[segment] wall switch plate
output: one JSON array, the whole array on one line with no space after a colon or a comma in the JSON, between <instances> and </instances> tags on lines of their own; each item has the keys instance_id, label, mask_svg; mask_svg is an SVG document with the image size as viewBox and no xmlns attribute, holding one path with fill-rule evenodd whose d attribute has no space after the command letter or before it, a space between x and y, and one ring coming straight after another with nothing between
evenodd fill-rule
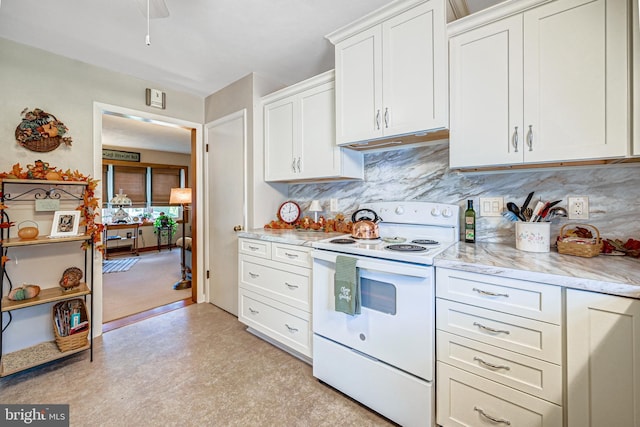
<instances>
[{"instance_id":1,"label":"wall switch plate","mask_svg":"<svg viewBox=\"0 0 640 427\"><path fill-rule=\"evenodd\" d=\"M336 198L331 198L330 201L330 211L333 212L338 212L338 199Z\"/></svg>"},{"instance_id":2,"label":"wall switch plate","mask_svg":"<svg viewBox=\"0 0 640 427\"><path fill-rule=\"evenodd\" d=\"M480 216L483 217L497 216L501 216L504 208L504 197L489 197L485 198L481 197L479 200L480 208Z\"/></svg>"},{"instance_id":3,"label":"wall switch plate","mask_svg":"<svg viewBox=\"0 0 640 427\"><path fill-rule=\"evenodd\" d=\"M568 219L589 219L589 207L588 196L568 196Z\"/></svg>"}]
</instances>

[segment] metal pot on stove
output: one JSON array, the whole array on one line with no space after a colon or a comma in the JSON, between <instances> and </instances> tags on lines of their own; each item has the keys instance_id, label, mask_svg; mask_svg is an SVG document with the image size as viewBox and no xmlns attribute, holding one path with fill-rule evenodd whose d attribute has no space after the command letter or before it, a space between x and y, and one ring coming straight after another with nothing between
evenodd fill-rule
<instances>
[{"instance_id":1,"label":"metal pot on stove","mask_svg":"<svg viewBox=\"0 0 640 427\"><path fill-rule=\"evenodd\" d=\"M353 213L352 218L353 225L351 234L353 238L360 239L375 239L379 238L379 232L378 223L381 219L372 209L359 209Z\"/></svg>"}]
</instances>

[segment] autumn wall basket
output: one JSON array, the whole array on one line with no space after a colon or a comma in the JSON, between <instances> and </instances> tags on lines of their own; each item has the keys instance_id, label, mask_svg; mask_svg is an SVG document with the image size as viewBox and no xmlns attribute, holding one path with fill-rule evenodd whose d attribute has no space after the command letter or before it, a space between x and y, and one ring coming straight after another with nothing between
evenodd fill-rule
<instances>
[{"instance_id":1,"label":"autumn wall basket","mask_svg":"<svg viewBox=\"0 0 640 427\"><path fill-rule=\"evenodd\" d=\"M18 143L22 146L32 151L39 152L47 152L57 149L62 142L67 145L71 145L72 138L63 136L69 129L52 114L44 111L36 107L32 112L25 109L22 113L24 117L15 130L15 136Z\"/></svg>"}]
</instances>

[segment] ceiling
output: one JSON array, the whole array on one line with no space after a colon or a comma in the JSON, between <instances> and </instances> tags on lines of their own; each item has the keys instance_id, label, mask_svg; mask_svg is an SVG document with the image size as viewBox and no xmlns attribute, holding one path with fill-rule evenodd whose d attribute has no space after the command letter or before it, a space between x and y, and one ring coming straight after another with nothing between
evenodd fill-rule
<instances>
[{"instance_id":1,"label":"ceiling","mask_svg":"<svg viewBox=\"0 0 640 427\"><path fill-rule=\"evenodd\" d=\"M323 36L390 2L385 0L164 0L170 16L150 20L150 45L146 46L147 23L144 0L57 0L45 6L41 0L4 0L0 5L0 37L104 68L154 82L159 90L169 88L205 97L253 72L283 85L289 85L330 69L334 66L333 46ZM497 3L503 0L447 0L449 21ZM125 136L129 147L135 143L134 136L146 125L161 131L174 132L163 126L140 123L129 123L131 129L116 132L108 144L119 145ZM105 130L110 133L109 126L125 126L126 120L114 117L105 119ZM180 144L165 151L186 152ZM164 138L153 138L156 149ZM152 4L160 0L150 0Z\"/></svg>"}]
</instances>

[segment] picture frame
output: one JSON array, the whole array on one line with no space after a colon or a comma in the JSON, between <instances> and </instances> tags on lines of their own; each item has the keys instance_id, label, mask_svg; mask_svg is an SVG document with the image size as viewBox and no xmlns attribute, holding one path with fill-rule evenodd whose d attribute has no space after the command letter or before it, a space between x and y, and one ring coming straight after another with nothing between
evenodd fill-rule
<instances>
[{"instance_id":1,"label":"picture frame","mask_svg":"<svg viewBox=\"0 0 640 427\"><path fill-rule=\"evenodd\" d=\"M50 237L69 237L78 235L80 220L80 211L75 210L73 211L57 211L55 212L51 230Z\"/></svg>"}]
</instances>

